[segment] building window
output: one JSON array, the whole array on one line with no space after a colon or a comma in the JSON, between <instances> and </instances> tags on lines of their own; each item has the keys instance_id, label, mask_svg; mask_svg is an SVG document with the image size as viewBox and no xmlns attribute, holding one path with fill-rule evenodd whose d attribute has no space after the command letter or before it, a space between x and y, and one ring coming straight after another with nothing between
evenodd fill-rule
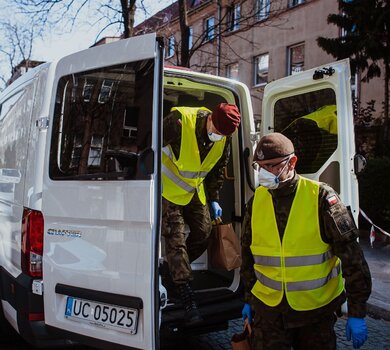
<instances>
[{"instance_id":1,"label":"building window","mask_svg":"<svg viewBox=\"0 0 390 350\"><path fill-rule=\"evenodd\" d=\"M205 41L210 41L214 39L215 35L214 29L215 30L214 25L215 27L214 17L210 17L205 20L205 33L206 33L205 37Z\"/></svg>"},{"instance_id":2,"label":"building window","mask_svg":"<svg viewBox=\"0 0 390 350\"><path fill-rule=\"evenodd\" d=\"M85 102L89 102L91 99L93 93L94 85L94 81L87 79L86 79L84 83L83 91L84 101Z\"/></svg>"},{"instance_id":3,"label":"building window","mask_svg":"<svg viewBox=\"0 0 390 350\"><path fill-rule=\"evenodd\" d=\"M292 75L303 71L304 69L304 44L299 44L288 48L288 75Z\"/></svg>"},{"instance_id":4,"label":"building window","mask_svg":"<svg viewBox=\"0 0 390 350\"><path fill-rule=\"evenodd\" d=\"M103 80L98 98L98 102L102 104L106 103L108 102L111 95L112 90L114 83L114 81L106 79L104 80Z\"/></svg>"},{"instance_id":5,"label":"building window","mask_svg":"<svg viewBox=\"0 0 390 350\"><path fill-rule=\"evenodd\" d=\"M166 58L169 58L173 56L174 54L174 50L175 40L174 36L170 36L168 39L168 45L166 53Z\"/></svg>"},{"instance_id":6,"label":"building window","mask_svg":"<svg viewBox=\"0 0 390 350\"><path fill-rule=\"evenodd\" d=\"M189 27L188 36L188 48L191 49L193 45L193 28L191 27Z\"/></svg>"},{"instance_id":7,"label":"building window","mask_svg":"<svg viewBox=\"0 0 390 350\"><path fill-rule=\"evenodd\" d=\"M263 85L267 83L268 81L269 61L269 54L267 53L255 57L255 61L254 63L255 65L254 69L255 73L254 81L254 85Z\"/></svg>"},{"instance_id":8,"label":"building window","mask_svg":"<svg viewBox=\"0 0 390 350\"><path fill-rule=\"evenodd\" d=\"M239 66L238 62L234 63L233 63L226 66L226 77L231 79L238 80L238 72Z\"/></svg>"},{"instance_id":9,"label":"building window","mask_svg":"<svg viewBox=\"0 0 390 350\"><path fill-rule=\"evenodd\" d=\"M236 4L234 5L228 9L227 20L227 27L228 31L235 31L239 29L240 25L240 4Z\"/></svg>"},{"instance_id":10,"label":"building window","mask_svg":"<svg viewBox=\"0 0 390 350\"><path fill-rule=\"evenodd\" d=\"M259 21L263 20L269 17L270 11L270 0L257 0L255 6L256 6L255 11L256 20Z\"/></svg>"},{"instance_id":11,"label":"building window","mask_svg":"<svg viewBox=\"0 0 390 350\"><path fill-rule=\"evenodd\" d=\"M304 3L306 1L302 0L289 0L289 7L293 7Z\"/></svg>"}]
</instances>

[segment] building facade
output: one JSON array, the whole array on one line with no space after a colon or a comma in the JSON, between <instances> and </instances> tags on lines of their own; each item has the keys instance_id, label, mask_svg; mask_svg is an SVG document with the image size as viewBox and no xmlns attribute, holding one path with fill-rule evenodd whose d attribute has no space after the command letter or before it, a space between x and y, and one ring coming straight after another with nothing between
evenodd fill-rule
<instances>
[{"instance_id":1,"label":"building facade","mask_svg":"<svg viewBox=\"0 0 390 350\"><path fill-rule=\"evenodd\" d=\"M338 0L243 0L239 1L223 0L187 0L187 21L189 28L188 40L190 59L188 66L194 70L228 77L239 80L247 85L251 92L255 118L261 121L261 106L264 87L268 82L305 70L329 63L335 60L318 46L316 40L319 36L334 38L340 35L339 27L327 23L328 14L339 12ZM166 39L166 65L182 65L181 58L182 39L179 15L179 5L177 1L156 14L136 27L134 31L137 35L154 31ZM357 76L352 79L353 94L360 97L362 107L371 99L375 99L379 118L383 96L383 82L381 78L371 80L369 84L361 82Z\"/></svg>"}]
</instances>

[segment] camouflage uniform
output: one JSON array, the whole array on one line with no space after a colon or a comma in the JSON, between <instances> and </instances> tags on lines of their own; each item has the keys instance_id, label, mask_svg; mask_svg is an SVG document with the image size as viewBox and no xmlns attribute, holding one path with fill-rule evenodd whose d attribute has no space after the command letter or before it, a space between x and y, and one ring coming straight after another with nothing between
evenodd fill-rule
<instances>
[{"instance_id":1,"label":"camouflage uniform","mask_svg":"<svg viewBox=\"0 0 390 350\"><path fill-rule=\"evenodd\" d=\"M349 211L341 202L335 191L326 184L321 183L319 195L319 218L321 236L323 241L330 244L333 252L341 261L343 276L345 280L345 291L328 304L318 309L307 311L295 311L289 305L285 296L279 305L271 307L263 303L250 292L256 281L254 270L254 262L250 247L252 239L251 221L253 198L248 202L243 224L242 243L242 261L241 274L245 288L245 302L250 304L255 311L254 324L254 349L273 349L277 350L290 349L286 344L293 344L293 349L336 349L336 336L333 328L336 321L335 313L339 311L346 297L348 301L348 314L352 317L364 318L366 314L366 302L371 292L371 278L368 266L357 240L359 232ZM291 206L294 198L299 176L296 174L293 180L287 186L274 190L269 190L272 196L277 224L281 240L282 240ZM334 205L327 200L335 194L337 201Z\"/></svg>"},{"instance_id":2,"label":"camouflage uniform","mask_svg":"<svg viewBox=\"0 0 390 350\"><path fill-rule=\"evenodd\" d=\"M197 194L195 193L190 203L184 206L175 204L163 198L162 201L162 234L165 239L165 249L166 257L173 282L178 283L183 283L192 280L192 271L189 263L195 260L206 250L212 226L208 204L204 205L200 202ZM222 156L214 167L208 174L204 181L205 191L209 201L219 201L219 191L223 184L224 176L224 167L227 165L230 154L230 143L231 137L227 137L224 152ZM167 116L164 120L164 127L163 146L170 144L177 159L179 157L181 141L181 115L178 111L174 111ZM206 127L208 112L200 109L197 114L196 129L196 135L201 162L206 157L213 144L208 138ZM185 223L189 225L190 231L189 235L186 241L185 228Z\"/></svg>"}]
</instances>

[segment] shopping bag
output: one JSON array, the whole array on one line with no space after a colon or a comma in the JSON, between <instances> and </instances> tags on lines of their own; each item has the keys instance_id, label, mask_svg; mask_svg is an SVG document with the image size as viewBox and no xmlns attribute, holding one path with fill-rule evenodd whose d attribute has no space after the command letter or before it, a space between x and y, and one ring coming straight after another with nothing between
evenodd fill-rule
<instances>
[{"instance_id":1,"label":"shopping bag","mask_svg":"<svg viewBox=\"0 0 390 350\"><path fill-rule=\"evenodd\" d=\"M252 331L251 326L248 322L247 319L244 324L244 329L242 333L237 333L232 336L231 341L231 345L233 350L249 350L251 349L252 341Z\"/></svg>"},{"instance_id":2,"label":"shopping bag","mask_svg":"<svg viewBox=\"0 0 390 350\"><path fill-rule=\"evenodd\" d=\"M208 261L212 267L226 270L230 271L241 266L241 252L240 243L237 236L234 231L231 223L227 224L222 224L214 225L211 233L208 248Z\"/></svg>"}]
</instances>

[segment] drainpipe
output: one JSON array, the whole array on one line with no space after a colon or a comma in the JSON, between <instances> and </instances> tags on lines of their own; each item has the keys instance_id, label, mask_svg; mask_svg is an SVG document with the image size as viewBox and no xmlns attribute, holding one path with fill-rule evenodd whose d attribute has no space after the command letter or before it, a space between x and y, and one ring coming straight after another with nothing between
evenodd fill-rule
<instances>
[{"instance_id":1,"label":"drainpipe","mask_svg":"<svg viewBox=\"0 0 390 350\"><path fill-rule=\"evenodd\" d=\"M221 4L221 0L217 0L218 9L217 22L218 20L217 35L217 75L220 76L220 65L221 39L220 37L221 33L221 11L222 7Z\"/></svg>"}]
</instances>

